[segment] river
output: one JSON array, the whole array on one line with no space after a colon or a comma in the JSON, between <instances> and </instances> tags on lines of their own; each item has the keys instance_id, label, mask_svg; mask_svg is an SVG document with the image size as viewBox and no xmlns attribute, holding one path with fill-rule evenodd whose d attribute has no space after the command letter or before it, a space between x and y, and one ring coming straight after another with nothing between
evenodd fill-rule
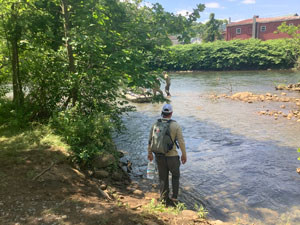
<instances>
[{"instance_id":1,"label":"river","mask_svg":"<svg viewBox=\"0 0 300 225\"><path fill-rule=\"evenodd\" d=\"M211 99L211 95L229 94L244 91L249 91L255 94L264 94L268 92L279 95L283 91L275 91L275 85L285 83L296 83L300 81L300 73L295 73L279 71L253 71L249 72L207 72L178 74L170 72L171 82L171 102L174 111L173 118L182 126L187 148L188 160L186 164L181 166L180 191L180 198L190 209L196 204L203 203L208 210L210 218L244 224L300 224L300 177L295 168L300 167L300 163L297 159L300 155L297 150L300 146L300 122L283 118L276 120L272 117L258 115L259 111L269 109L278 109L282 103L274 102L255 102L251 104L223 98L219 99ZM124 122L127 127L127 131L114 137L117 147L128 153L126 157L133 163L133 179L145 178L147 161L147 146L149 131L152 124L160 115L162 104L134 104L138 110L123 117ZM300 98L300 93L286 92L288 96ZM292 104L286 104L286 111L291 110Z\"/></svg>"}]
</instances>

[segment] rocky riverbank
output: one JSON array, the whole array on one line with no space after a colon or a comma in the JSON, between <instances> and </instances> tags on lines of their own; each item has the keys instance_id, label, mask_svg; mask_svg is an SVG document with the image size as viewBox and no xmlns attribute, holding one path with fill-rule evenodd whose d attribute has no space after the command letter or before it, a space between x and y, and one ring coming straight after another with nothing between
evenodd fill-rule
<instances>
[{"instance_id":1,"label":"rocky riverbank","mask_svg":"<svg viewBox=\"0 0 300 225\"><path fill-rule=\"evenodd\" d=\"M300 122L300 98L294 97L289 97L287 93L283 92L280 93L280 95L276 94L269 93L261 94L255 94L251 92L239 92L231 95L224 94L220 95L211 95L210 97L213 99L218 99L223 98L230 99L236 101L240 101L251 104L257 102L267 102L265 103L276 102L281 103L278 110L272 110L268 109L261 111L257 111L258 115L271 116L273 116L276 121L279 117L280 117L288 119L293 121ZM265 106L268 107L268 105Z\"/></svg>"},{"instance_id":2,"label":"rocky riverbank","mask_svg":"<svg viewBox=\"0 0 300 225\"><path fill-rule=\"evenodd\" d=\"M297 84L292 84L284 85L282 84L275 87L276 90L283 90L296 91L300 91L300 83L295 83Z\"/></svg>"},{"instance_id":3,"label":"rocky riverbank","mask_svg":"<svg viewBox=\"0 0 300 225\"><path fill-rule=\"evenodd\" d=\"M204 212L200 212L198 211L185 209L183 202L179 208L175 207L163 207L159 201L158 203L159 195L158 185L146 179L141 179L140 182L131 181L129 174L131 171L131 165L130 161L124 162L121 159L118 163L118 170L112 173L108 172L109 168L115 161L113 155L107 154L97 158L93 162L93 170L89 170L85 171L85 174L89 174L96 183L99 183L99 191L101 196L108 202L112 201L116 202L120 207L124 207L135 212L136 213L142 215L149 215L145 217L151 216L156 219L151 222L146 222L144 221L136 224L192 224L217 225L228 224L221 221L210 221L201 217ZM120 160L124 155L124 153L119 152ZM122 224L130 224L125 222ZM119 189L115 190L117 186Z\"/></svg>"}]
</instances>

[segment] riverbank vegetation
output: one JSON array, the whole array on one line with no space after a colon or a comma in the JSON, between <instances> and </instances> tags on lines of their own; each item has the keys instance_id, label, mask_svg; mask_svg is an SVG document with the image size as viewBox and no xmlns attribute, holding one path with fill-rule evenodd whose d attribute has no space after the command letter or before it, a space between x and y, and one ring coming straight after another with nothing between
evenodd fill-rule
<instances>
[{"instance_id":1,"label":"riverbank vegetation","mask_svg":"<svg viewBox=\"0 0 300 225\"><path fill-rule=\"evenodd\" d=\"M139 209L136 205L147 205L149 201L138 188L137 184L131 184L119 161L120 154L114 146L111 136L112 132L122 128L121 118L122 114L134 109L124 99L124 95L129 89L142 88L151 88L161 72L160 68L153 69L150 63L160 52L161 47L172 44L167 36L174 31L183 42L190 40L188 29L204 9L204 5L200 4L188 18L165 12L161 5L156 4L152 7L140 6L141 1L120 1L116 0L84 1L63 0L59 1L31 0L24 1L14 0L0 0L0 160L1 195L0 206L0 224L52 224L56 223L77 224L119 224L126 220L128 224L173 224L178 221L177 216L172 217L152 215ZM192 223L191 218L185 216L182 223ZM94 165L97 160L99 169ZM12 90L12 97L7 96Z\"/></svg>"},{"instance_id":2,"label":"riverbank vegetation","mask_svg":"<svg viewBox=\"0 0 300 225\"><path fill-rule=\"evenodd\" d=\"M291 40L285 39L263 41L256 39L250 39L246 40L218 41L200 44L178 45L167 48L156 62L155 66L165 68L168 70L179 71L195 70L206 71L243 70L283 69L289 69L293 67L295 63L296 53L294 46L291 42Z\"/></svg>"},{"instance_id":3,"label":"riverbank vegetation","mask_svg":"<svg viewBox=\"0 0 300 225\"><path fill-rule=\"evenodd\" d=\"M211 16L211 22L206 24L206 33L202 30L204 43L196 44L178 45L164 48L161 55L153 61L153 67L165 68L166 70L181 71L195 70L202 71L217 71L240 70L254 70L277 69L292 69L290 68L300 69L300 26L290 25L283 23L277 28L277 33L286 33L291 37L287 39L279 39L264 41L258 39L254 39L225 41L221 40L219 31L217 27L223 24L227 21L215 20L213 13ZM209 38L204 38L209 34ZM210 28L211 32L207 32Z\"/></svg>"},{"instance_id":4,"label":"riverbank vegetation","mask_svg":"<svg viewBox=\"0 0 300 225\"><path fill-rule=\"evenodd\" d=\"M126 103L124 96L129 89L151 88L161 72L161 68L153 68L150 63L160 52L160 48L172 44L168 36L174 31L182 42L190 41L188 30L199 17L204 8L202 4L197 5L189 17L177 16L164 10L160 4L155 4L151 7L140 5L141 1L120 1L116 0L86 1L60 0L46 1L42 0L12 1L0 0L1 7L0 36L0 94L3 123L23 127L34 121L51 124L70 146L74 161L85 164L91 161L96 153L112 151L111 131L122 129L121 114L134 109ZM11 84L13 94L12 101L6 99L5 94L10 90Z\"/></svg>"}]
</instances>

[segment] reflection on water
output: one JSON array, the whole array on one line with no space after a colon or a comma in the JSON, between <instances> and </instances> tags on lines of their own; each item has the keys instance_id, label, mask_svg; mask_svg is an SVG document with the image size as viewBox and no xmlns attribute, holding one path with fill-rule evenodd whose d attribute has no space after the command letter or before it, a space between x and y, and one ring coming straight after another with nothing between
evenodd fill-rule
<instances>
[{"instance_id":1,"label":"reflection on water","mask_svg":"<svg viewBox=\"0 0 300 225\"><path fill-rule=\"evenodd\" d=\"M182 126L187 146L188 162L181 167L181 199L191 208L197 203L203 203L209 210L211 218L229 221L246 221L246 223L265 224L300 224L300 177L295 171L300 164L296 150L300 145L299 137L300 123L283 119L275 120L269 117L258 116L257 112L267 108L278 107L278 103L255 103L251 104L223 99L213 101L209 98L210 94L219 94L231 92L250 91L256 94L263 94L267 92L281 94L274 89L275 84L284 83L291 83L300 81L300 74L294 73L256 72L228 73L175 74L171 74L172 81L171 90L171 103L174 108L173 119L177 120ZM159 117L162 104L136 104L137 111L123 117L128 129L124 134L118 135L115 139L119 148L128 152L128 158L133 162L135 175L144 175L147 162L147 141L151 124ZM300 93L288 93L288 96L300 97Z\"/></svg>"}]
</instances>

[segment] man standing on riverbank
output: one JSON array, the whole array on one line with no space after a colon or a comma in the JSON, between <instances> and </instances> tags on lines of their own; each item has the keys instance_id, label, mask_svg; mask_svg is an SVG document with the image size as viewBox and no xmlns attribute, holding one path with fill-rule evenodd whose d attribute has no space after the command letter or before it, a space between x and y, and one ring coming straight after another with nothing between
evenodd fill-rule
<instances>
[{"instance_id":1,"label":"man standing on riverbank","mask_svg":"<svg viewBox=\"0 0 300 225\"><path fill-rule=\"evenodd\" d=\"M182 130L179 124L175 121L171 119L173 111L171 104L165 104L162 109L162 119L160 119L155 123L152 126L149 137L148 150L148 160L153 161L154 144L154 136L158 134L160 131L157 124L160 123L164 123L169 125L169 133L165 132L171 137L173 144L168 150L164 149L165 153L155 153L155 157L158 168L160 187L160 199L168 203L171 199L173 203L177 202L178 193L179 191L180 163L179 156L176 148L177 144L176 142L177 140L182 153L181 156L181 160L182 164L186 164L187 158L184 139L182 134ZM169 200L169 171L172 175L172 196Z\"/></svg>"},{"instance_id":2,"label":"man standing on riverbank","mask_svg":"<svg viewBox=\"0 0 300 225\"><path fill-rule=\"evenodd\" d=\"M166 82L165 91L167 95L167 96L171 96L170 93L169 88L170 90L171 80L169 76L166 72L163 72L165 81Z\"/></svg>"}]
</instances>

